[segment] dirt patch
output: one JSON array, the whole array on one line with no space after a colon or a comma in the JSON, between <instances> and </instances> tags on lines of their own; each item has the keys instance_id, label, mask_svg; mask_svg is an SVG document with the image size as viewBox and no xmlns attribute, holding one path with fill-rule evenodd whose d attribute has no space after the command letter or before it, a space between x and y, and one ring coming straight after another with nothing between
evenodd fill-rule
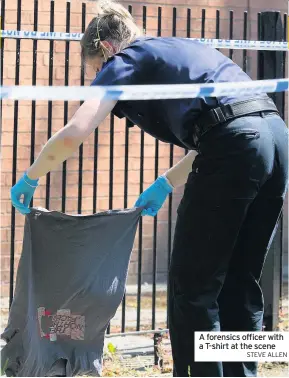
<instances>
[{"instance_id":1,"label":"dirt patch","mask_svg":"<svg viewBox=\"0 0 289 378\"><path fill-rule=\"evenodd\" d=\"M167 376L172 377L172 361L165 361L162 369L157 366L153 366L153 357L148 356L144 357L139 356L137 357L131 358L126 361L126 359L115 359L112 361L105 361L104 366L103 376L106 377L118 376L119 377L142 377ZM258 377L289 377L288 363L260 363L258 370Z\"/></svg>"}]
</instances>

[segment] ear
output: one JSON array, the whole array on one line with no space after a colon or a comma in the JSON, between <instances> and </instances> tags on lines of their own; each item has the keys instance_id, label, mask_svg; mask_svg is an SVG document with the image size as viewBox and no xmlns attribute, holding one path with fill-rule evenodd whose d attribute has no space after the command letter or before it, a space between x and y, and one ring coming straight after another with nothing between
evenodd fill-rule
<instances>
[{"instance_id":1,"label":"ear","mask_svg":"<svg viewBox=\"0 0 289 378\"><path fill-rule=\"evenodd\" d=\"M102 46L111 54L112 54L112 55L116 53L116 50L114 46L108 41L104 40L105 41L101 41Z\"/></svg>"}]
</instances>

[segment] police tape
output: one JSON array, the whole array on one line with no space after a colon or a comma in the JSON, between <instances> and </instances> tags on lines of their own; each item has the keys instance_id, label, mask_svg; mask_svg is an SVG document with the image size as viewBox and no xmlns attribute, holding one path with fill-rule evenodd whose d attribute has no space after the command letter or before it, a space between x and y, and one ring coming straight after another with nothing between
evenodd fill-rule
<instances>
[{"instance_id":1,"label":"police tape","mask_svg":"<svg viewBox=\"0 0 289 378\"><path fill-rule=\"evenodd\" d=\"M275 80L265 80L241 82L232 82L209 84L147 85L106 86L23 86L5 86L1 87L1 99L20 100L44 100L75 101L82 101L94 98L107 99L120 101L135 100L159 100L170 99L193 98L216 97L228 96L232 97L253 96L265 93L281 92L288 91L289 79L279 79Z\"/></svg>"},{"instance_id":2,"label":"police tape","mask_svg":"<svg viewBox=\"0 0 289 378\"><path fill-rule=\"evenodd\" d=\"M268 41L234 40L215 39L199 38L189 38L192 40L196 41L214 48L233 49L259 50L270 51L288 51L289 47L288 42L284 41ZM44 40L67 41L80 41L83 34L79 33L51 32L29 31L5 30L1 30L1 37L8 39L23 39Z\"/></svg>"}]
</instances>

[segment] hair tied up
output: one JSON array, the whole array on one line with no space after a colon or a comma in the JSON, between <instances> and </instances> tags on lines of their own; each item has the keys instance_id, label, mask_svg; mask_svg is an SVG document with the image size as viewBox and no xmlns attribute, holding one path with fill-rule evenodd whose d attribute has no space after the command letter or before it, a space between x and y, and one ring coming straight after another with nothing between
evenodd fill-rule
<instances>
[{"instance_id":1,"label":"hair tied up","mask_svg":"<svg viewBox=\"0 0 289 378\"><path fill-rule=\"evenodd\" d=\"M81 42L82 54L83 58L92 57L98 54L102 54L105 48L101 44L102 40L109 42L117 53L119 52L128 46L137 38L141 35L140 30L135 23L132 16L125 7L113 0L97 0L95 8L95 16L89 24L82 38Z\"/></svg>"},{"instance_id":2,"label":"hair tied up","mask_svg":"<svg viewBox=\"0 0 289 378\"><path fill-rule=\"evenodd\" d=\"M133 20L133 19L130 13L120 4L116 1L112 0L98 0L97 2L96 0L95 12L97 17L113 16L117 16L122 19L128 19Z\"/></svg>"}]
</instances>

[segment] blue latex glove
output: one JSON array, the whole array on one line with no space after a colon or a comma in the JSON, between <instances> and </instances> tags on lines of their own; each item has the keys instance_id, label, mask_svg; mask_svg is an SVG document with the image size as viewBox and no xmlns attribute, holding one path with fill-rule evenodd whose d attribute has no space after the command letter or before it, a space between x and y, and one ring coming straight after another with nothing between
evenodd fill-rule
<instances>
[{"instance_id":1,"label":"blue latex glove","mask_svg":"<svg viewBox=\"0 0 289 378\"><path fill-rule=\"evenodd\" d=\"M20 213L24 215L30 213L29 205L36 189L38 185L38 180L33 180L28 177L26 173L25 173L19 181L12 187L10 192L12 204ZM22 195L23 197L23 203L21 200Z\"/></svg>"},{"instance_id":2,"label":"blue latex glove","mask_svg":"<svg viewBox=\"0 0 289 378\"><path fill-rule=\"evenodd\" d=\"M163 205L168 195L173 191L173 187L169 184L166 178L161 175L153 184L142 193L135 204L135 207L143 207L142 215L156 216L158 212Z\"/></svg>"}]
</instances>

